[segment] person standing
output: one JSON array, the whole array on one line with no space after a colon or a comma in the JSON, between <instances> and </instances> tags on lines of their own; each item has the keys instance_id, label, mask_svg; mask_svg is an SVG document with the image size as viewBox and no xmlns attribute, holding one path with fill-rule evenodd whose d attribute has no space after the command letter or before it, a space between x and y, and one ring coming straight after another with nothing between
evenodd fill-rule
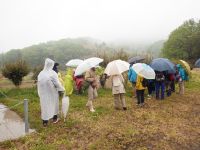
<instances>
[{"instance_id":1,"label":"person standing","mask_svg":"<svg viewBox=\"0 0 200 150\"><path fill-rule=\"evenodd\" d=\"M168 97L171 96L171 90L172 92L171 87L171 85L170 74L166 73L165 76L165 84L166 94Z\"/></svg>"},{"instance_id":2,"label":"person standing","mask_svg":"<svg viewBox=\"0 0 200 150\"><path fill-rule=\"evenodd\" d=\"M66 96L70 96L73 92L73 70L70 68L68 68L66 72L66 75L64 79L65 94Z\"/></svg>"},{"instance_id":3,"label":"person standing","mask_svg":"<svg viewBox=\"0 0 200 150\"><path fill-rule=\"evenodd\" d=\"M61 82L62 86L64 86L64 82L62 78L62 76L58 69L59 63L55 63L53 67L53 69L58 75L59 81Z\"/></svg>"},{"instance_id":4,"label":"person standing","mask_svg":"<svg viewBox=\"0 0 200 150\"><path fill-rule=\"evenodd\" d=\"M179 77L178 81L179 87L179 94L183 95L185 92L185 81L188 80L188 76L185 70L186 69L182 69L184 68L179 64L177 64L177 66Z\"/></svg>"},{"instance_id":5,"label":"person standing","mask_svg":"<svg viewBox=\"0 0 200 150\"><path fill-rule=\"evenodd\" d=\"M144 94L146 87L143 86L143 82L144 78L142 76L138 75L137 76L136 85L136 89L137 101L137 105L143 106L144 104Z\"/></svg>"},{"instance_id":6,"label":"person standing","mask_svg":"<svg viewBox=\"0 0 200 150\"><path fill-rule=\"evenodd\" d=\"M147 87L148 89L148 99L152 99L150 98L154 95L155 91L155 80L154 79L150 79L149 78Z\"/></svg>"},{"instance_id":7,"label":"person standing","mask_svg":"<svg viewBox=\"0 0 200 150\"><path fill-rule=\"evenodd\" d=\"M129 80L132 84L133 92L133 98L137 97L136 96L136 87L135 89L136 83L137 75L133 68L132 69L132 65L131 63L128 73L128 78Z\"/></svg>"},{"instance_id":8,"label":"person standing","mask_svg":"<svg viewBox=\"0 0 200 150\"><path fill-rule=\"evenodd\" d=\"M164 72L156 72L156 78L155 76L156 86L156 99L160 99L163 100L165 96L165 77L163 73ZM161 96L160 94L161 92Z\"/></svg>"},{"instance_id":9,"label":"person standing","mask_svg":"<svg viewBox=\"0 0 200 150\"><path fill-rule=\"evenodd\" d=\"M169 74L170 81L171 81L170 85L172 93L173 92L175 92L175 74L171 73L172 74Z\"/></svg>"},{"instance_id":10,"label":"person standing","mask_svg":"<svg viewBox=\"0 0 200 150\"><path fill-rule=\"evenodd\" d=\"M88 101L86 105L89 109L91 112L95 112L95 110L93 106L93 100L98 96L97 91L97 78L95 72L96 68L95 70L95 67L92 68L88 71L87 71L85 75L85 79L88 83L89 81L88 94Z\"/></svg>"},{"instance_id":11,"label":"person standing","mask_svg":"<svg viewBox=\"0 0 200 150\"><path fill-rule=\"evenodd\" d=\"M112 93L114 97L114 105L115 109L119 109L121 108L121 104L122 106L123 110L127 110L125 99L125 95L124 97L125 92L124 83L124 79L122 75L113 75L112 77L111 75L112 83Z\"/></svg>"},{"instance_id":12,"label":"person standing","mask_svg":"<svg viewBox=\"0 0 200 150\"><path fill-rule=\"evenodd\" d=\"M41 118L43 121L43 125L46 127L48 123L48 120L53 118L53 122L56 123L58 122L59 104L59 92L64 92L64 88L61 84L58 78L58 76L56 72L52 70L54 65L54 61L48 58L45 61L44 69L39 73L38 78L37 86L38 90L38 94L40 99L41 111Z\"/></svg>"}]
</instances>

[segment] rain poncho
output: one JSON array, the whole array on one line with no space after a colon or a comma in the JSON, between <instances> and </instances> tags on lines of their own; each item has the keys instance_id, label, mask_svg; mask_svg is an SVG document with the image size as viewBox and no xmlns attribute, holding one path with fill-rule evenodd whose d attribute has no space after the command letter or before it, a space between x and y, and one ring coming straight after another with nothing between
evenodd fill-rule
<instances>
[{"instance_id":1,"label":"rain poncho","mask_svg":"<svg viewBox=\"0 0 200 150\"><path fill-rule=\"evenodd\" d=\"M184 68L179 64L177 64L177 68L180 76L182 80L185 80L183 81L188 80L188 76Z\"/></svg>"},{"instance_id":2,"label":"rain poncho","mask_svg":"<svg viewBox=\"0 0 200 150\"><path fill-rule=\"evenodd\" d=\"M143 85L142 83L144 79L143 77L138 75L137 77L136 84L136 90L142 90L146 89Z\"/></svg>"},{"instance_id":3,"label":"rain poncho","mask_svg":"<svg viewBox=\"0 0 200 150\"><path fill-rule=\"evenodd\" d=\"M64 82L62 78L62 76L60 72L58 72L58 78L60 82L62 85L63 86L64 86Z\"/></svg>"},{"instance_id":4,"label":"rain poncho","mask_svg":"<svg viewBox=\"0 0 200 150\"><path fill-rule=\"evenodd\" d=\"M56 72L52 70L52 69L54 65L54 61L48 58L45 61L45 65L43 70L39 73L38 77L38 81L37 85L38 89L38 94L40 99L41 111L41 116L42 120L48 120L52 118L53 116L58 114L59 112L59 96L58 91L64 91L64 86L63 88L58 78L58 76Z\"/></svg>"},{"instance_id":5,"label":"rain poncho","mask_svg":"<svg viewBox=\"0 0 200 150\"><path fill-rule=\"evenodd\" d=\"M73 90L73 70L72 69L68 69L64 80L65 94L68 96L72 94Z\"/></svg>"},{"instance_id":6,"label":"rain poncho","mask_svg":"<svg viewBox=\"0 0 200 150\"><path fill-rule=\"evenodd\" d=\"M128 77L129 81L133 83L136 82L137 76L137 75L133 68L131 66L128 72Z\"/></svg>"}]
</instances>

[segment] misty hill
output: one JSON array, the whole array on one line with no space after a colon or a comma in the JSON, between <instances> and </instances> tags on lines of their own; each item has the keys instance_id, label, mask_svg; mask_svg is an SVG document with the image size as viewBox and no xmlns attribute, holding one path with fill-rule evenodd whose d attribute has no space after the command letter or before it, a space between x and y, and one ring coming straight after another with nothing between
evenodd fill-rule
<instances>
[{"instance_id":1,"label":"misty hill","mask_svg":"<svg viewBox=\"0 0 200 150\"><path fill-rule=\"evenodd\" d=\"M64 39L57 41L50 41L46 43L42 43L37 45L35 45L21 49L14 49L9 51L3 55L3 53L0 57L0 62L2 67L2 63L11 62L16 60L21 59L25 60L31 67L34 67L39 65L43 65L45 57L46 58L47 57L51 58L60 63L64 65L67 61L74 58L78 58L83 59L95 55L97 49L99 48L103 48L105 44L101 44L99 41L89 38L82 38L72 39L68 38L70 39Z\"/></svg>"},{"instance_id":2,"label":"misty hill","mask_svg":"<svg viewBox=\"0 0 200 150\"><path fill-rule=\"evenodd\" d=\"M143 43L117 43L111 44L113 43L107 43L97 40L90 38L78 38L74 39L66 38L68 39L63 39L56 41L51 41L44 43L42 43L21 49L15 49L11 50L4 54L0 54L0 66L2 67L3 63L6 63L15 61L19 59L23 59L24 60L33 68L37 66L43 65L44 63L45 58L49 57L50 58L61 64L61 67L65 67L64 66L68 60L76 58L84 59L90 57L95 56L102 53L106 50L106 54L111 56L116 54L115 50L117 50L124 49L128 56L141 55L145 55L146 53L150 54L154 58L159 56L161 52L161 49L163 46L164 41L159 41L152 44Z\"/></svg>"},{"instance_id":3,"label":"misty hill","mask_svg":"<svg viewBox=\"0 0 200 150\"><path fill-rule=\"evenodd\" d=\"M159 41L158 41L154 43L150 46L149 47L147 50L147 52L151 53L151 55L155 58L160 56L161 55L161 51L163 47L165 40L161 40Z\"/></svg>"}]
</instances>

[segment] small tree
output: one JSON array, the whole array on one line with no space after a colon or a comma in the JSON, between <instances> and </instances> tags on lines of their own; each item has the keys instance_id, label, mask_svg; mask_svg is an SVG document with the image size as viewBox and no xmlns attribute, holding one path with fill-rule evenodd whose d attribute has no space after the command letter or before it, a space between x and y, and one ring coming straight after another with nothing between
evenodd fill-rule
<instances>
[{"instance_id":1,"label":"small tree","mask_svg":"<svg viewBox=\"0 0 200 150\"><path fill-rule=\"evenodd\" d=\"M25 61L21 60L19 60L19 61L11 63L5 64L5 65L2 70L2 73L5 78L7 78L12 81L14 85L18 87L19 86L21 85L23 77L27 75L29 72L29 68Z\"/></svg>"}]
</instances>

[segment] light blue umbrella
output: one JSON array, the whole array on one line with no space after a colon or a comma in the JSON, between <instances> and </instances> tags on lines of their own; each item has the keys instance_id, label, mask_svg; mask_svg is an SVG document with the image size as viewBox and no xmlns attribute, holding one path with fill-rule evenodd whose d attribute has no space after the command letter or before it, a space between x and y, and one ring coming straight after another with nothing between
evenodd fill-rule
<instances>
[{"instance_id":1,"label":"light blue umbrella","mask_svg":"<svg viewBox=\"0 0 200 150\"><path fill-rule=\"evenodd\" d=\"M135 65L134 63L132 67L137 74L147 79L155 79L155 73L153 69L148 65L143 63L136 63Z\"/></svg>"},{"instance_id":2,"label":"light blue umbrella","mask_svg":"<svg viewBox=\"0 0 200 150\"><path fill-rule=\"evenodd\" d=\"M200 68L200 57L195 63L195 67Z\"/></svg>"},{"instance_id":3,"label":"light blue umbrella","mask_svg":"<svg viewBox=\"0 0 200 150\"><path fill-rule=\"evenodd\" d=\"M176 72L175 67L175 65L169 60L165 58L156 58L155 60L154 58L150 64L151 67L156 71L157 71L161 72L166 71L169 73L174 73Z\"/></svg>"}]
</instances>

